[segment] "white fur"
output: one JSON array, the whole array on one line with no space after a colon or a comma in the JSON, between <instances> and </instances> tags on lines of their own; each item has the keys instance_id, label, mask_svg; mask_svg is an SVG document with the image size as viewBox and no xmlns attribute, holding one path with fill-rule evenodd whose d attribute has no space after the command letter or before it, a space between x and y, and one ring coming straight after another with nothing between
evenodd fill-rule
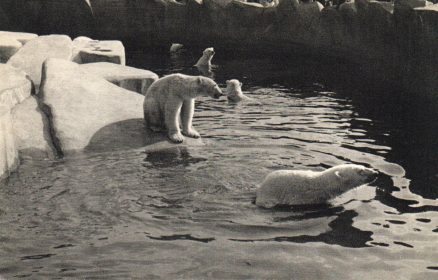
<instances>
[{"instance_id":1,"label":"white fur","mask_svg":"<svg viewBox=\"0 0 438 280\"><path fill-rule=\"evenodd\" d=\"M259 3L264 7L273 7L277 5L278 5L279 1L278 3L278 0L260 0Z\"/></svg>"},{"instance_id":2,"label":"white fur","mask_svg":"<svg viewBox=\"0 0 438 280\"><path fill-rule=\"evenodd\" d=\"M228 100L234 102L238 102L246 100L252 100L252 99L243 94L241 89L242 83L238 81L240 80L234 79L230 80L226 80L227 89L226 87L226 93Z\"/></svg>"},{"instance_id":3,"label":"white fur","mask_svg":"<svg viewBox=\"0 0 438 280\"><path fill-rule=\"evenodd\" d=\"M211 66L211 61L215 53L214 50L214 48L210 47L211 48L206 48L203 52L203 54L201 58L199 59L195 65L195 66L199 67L206 66Z\"/></svg>"},{"instance_id":4,"label":"white fur","mask_svg":"<svg viewBox=\"0 0 438 280\"><path fill-rule=\"evenodd\" d=\"M258 0L257 2L251 1L253 2L249 2L246 0L238 0L241 2L248 3L256 7L259 6L267 8L268 7L273 7L278 5L279 4L279 0Z\"/></svg>"},{"instance_id":5,"label":"white fur","mask_svg":"<svg viewBox=\"0 0 438 280\"><path fill-rule=\"evenodd\" d=\"M170 48L170 52L173 53L180 51L184 46L181 44L177 43L173 43Z\"/></svg>"},{"instance_id":6,"label":"white fur","mask_svg":"<svg viewBox=\"0 0 438 280\"><path fill-rule=\"evenodd\" d=\"M199 133L193 128L192 123L195 104L195 97L203 95L218 98L223 94L217 84L212 80L208 78L200 76L191 76L180 74L172 74L159 79L151 84L145 95L144 108L144 115L146 127L154 131L161 131L166 129L170 140L174 142L179 143L184 140L183 134L189 137L196 138L200 137ZM181 133L179 121L181 116L182 126L182 133Z\"/></svg>"},{"instance_id":7,"label":"white fur","mask_svg":"<svg viewBox=\"0 0 438 280\"><path fill-rule=\"evenodd\" d=\"M348 164L342 164L320 172L305 170L280 170L270 173L265 179L261 186L257 191L256 205L268 208L280 205L297 205L318 204L325 203L329 200L349 190L370 182L374 180L378 172L360 165Z\"/></svg>"}]
</instances>

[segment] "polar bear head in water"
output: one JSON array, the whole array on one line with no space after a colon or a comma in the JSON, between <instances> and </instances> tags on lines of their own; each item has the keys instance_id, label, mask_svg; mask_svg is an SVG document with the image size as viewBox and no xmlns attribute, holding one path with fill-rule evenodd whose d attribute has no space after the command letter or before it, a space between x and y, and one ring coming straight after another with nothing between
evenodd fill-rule
<instances>
[{"instance_id":1,"label":"polar bear head in water","mask_svg":"<svg viewBox=\"0 0 438 280\"><path fill-rule=\"evenodd\" d=\"M342 164L328 169L321 174L326 177L328 182L331 182L330 187L332 187L334 192L341 191L339 192L344 192L364 184L369 183L375 180L377 176L378 172L374 170L360 165L352 164ZM332 182L333 173L337 181Z\"/></svg>"},{"instance_id":2,"label":"polar bear head in water","mask_svg":"<svg viewBox=\"0 0 438 280\"><path fill-rule=\"evenodd\" d=\"M239 80L235 79L231 79L233 80L227 80L226 83L227 86L225 95L226 94L229 101L234 102L238 102L246 100L253 100L242 93L242 84Z\"/></svg>"},{"instance_id":3,"label":"polar bear head in water","mask_svg":"<svg viewBox=\"0 0 438 280\"><path fill-rule=\"evenodd\" d=\"M371 182L376 179L378 172L374 170L360 165L352 164L342 164L320 172L307 170L280 170L272 172L267 176L261 186L257 191L256 205L268 208L280 205L297 205L320 204L327 203L327 201L349 190Z\"/></svg>"},{"instance_id":4,"label":"polar bear head in water","mask_svg":"<svg viewBox=\"0 0 438 280\"><path fill-rule=\"evenodd\" d=\"M211 66L211 61L215 53L214 48L212 47L208 48L206 48L203 52L203 54L201 58L199 59L195 65L195 66L199 67L206 66Z\"/></svg>"},{"instance_id":5,"label":"polar bear head in water","mask_svg":"<svg viewBox=\"0 0 438 280\"><path fill-rule=\"evenodd\" d=\"M235 79L230 79L232 80L227 80L226 83L227 86L226 91L229 95L237 95L240 93L242 93L241 86L242 88L242 84L239 80Z\"/></svg>"}]
</instances>

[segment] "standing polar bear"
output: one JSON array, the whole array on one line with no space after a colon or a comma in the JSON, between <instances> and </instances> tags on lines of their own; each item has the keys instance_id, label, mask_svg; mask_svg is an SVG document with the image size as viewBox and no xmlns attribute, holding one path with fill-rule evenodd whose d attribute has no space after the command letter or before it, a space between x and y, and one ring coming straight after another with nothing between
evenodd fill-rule
<instances>
[{"instance_id":1,"label":"standing polar bear","mask_svg":"<svg viewBox=\"0 0 438 280\"><path fill-rule=\"evenodd\" d=\"M193 128L192 123L195 105L195 98L199 96L208 96L217 99L222 96L222 92L216 83L209 78L200 76L190 76L182 74L172 74L159 79L151 84L146 93L143 107L146 127L156 132L166 130L169 138L172 142L179 143L183 142L184 138L183 134L189 137L196 138L200 137L199 133ZM180 116L182 123L182 134L180 128Z\"/></svg>"},{"instance_id":2,"label":"standing polar bear","mask_svg":"<svg viewBox=\"0 0 438 280\"><path fill-rule=\"evenodd\" d=\"M215 53L214 48L212 47L208 48L207 48L203 51L203 55L201 57L194 66L199 67L211 67L211 61Z\"/></svg>"},{"instance_id":3,"label":"standing polar bear","mask_svg":"<svg viewBox=\"0 0 438 280\"><path fill-rule=\"evenodd\" d=\"M347 191L364 184L372 182L376 179L378 172L360 165L350 164L342 164L320 172L305 170L279 170L268 174L261 186L257 191L256 196L256 205L268 208L280 205L298 205L321 204Z\"/></svg>"}]
</instances>

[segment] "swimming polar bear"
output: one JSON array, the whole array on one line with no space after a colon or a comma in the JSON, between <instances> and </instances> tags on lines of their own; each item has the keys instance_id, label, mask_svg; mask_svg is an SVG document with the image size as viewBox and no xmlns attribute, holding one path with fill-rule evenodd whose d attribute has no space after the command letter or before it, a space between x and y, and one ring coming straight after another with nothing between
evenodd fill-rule
<instances>
[{"instance_id":1,"label":"swimming polar bear","mask_svg":"<svg viewBox=\"0 0 438 280\"><path fill-rule=\"evenodd\" d=\"M256 205L267 208L269 208L280 205L298 205L321 204L347 191L364 184L370 183L376 179L378 172L360 165L350 164L342 164L320 172L305 170L279 170L268 174L261 186L256 193Z\"/></svg>"},{"instance_id":2,"label":"swimming polar bear","mask_svg":"<svg viewBox=\"0 0 438 280\"><path fill-rule=\"evenodd\" d=\"M153 82L146 93L143 107L146 127L156 132L166 130L169 138L172 142L179 143L183 142L184 138L183 134L189 137L196 138L200 137L199 133L193 128L192 123L195 105L195 98L199 96L209 96L217 99L222 96L222 92L216 83L209 78L200 76L190 76L182 74L171 74ZM181 115L182 134L180 128L180 114Z\"/></svg>"},{"instance_id":3,"label":"swimming polar bear","mask_svg":"<svg viewBox=\"0 0 438 280\"><path fill-rule=\"evenodd\" d=\"M184 47L182 44L176 43L172 43L171 47L170 48L170 53L176 53L181 51Z\"/></svg>"},{"instance_id":4,"label":"swimming polar bear","mask_svg":"<svg viewBox=\"0 0 438 280\"><path fill-rule=\"evenodd\" d=\"M211 61L215 53L214 48L212 47L208 48L207 48L203 51L203 55L202 56L197 62L194 66L199 67L211 67Z\"/></svg>"},{"instance_id":5,"label":"swimming polar bear","mask_svg":"<svg viewBox=\"0 0 438 280\"><path fill-rule=\"evenodd\" d=\"M236 102L236 103L242 101L250 101L253 99L243 94L241 88L242 84L239 80L235 79L231 79L233 80L227 80L226 83L227 86L225 95L226 94L229 101Z\"/></svg>"}]
</instances>

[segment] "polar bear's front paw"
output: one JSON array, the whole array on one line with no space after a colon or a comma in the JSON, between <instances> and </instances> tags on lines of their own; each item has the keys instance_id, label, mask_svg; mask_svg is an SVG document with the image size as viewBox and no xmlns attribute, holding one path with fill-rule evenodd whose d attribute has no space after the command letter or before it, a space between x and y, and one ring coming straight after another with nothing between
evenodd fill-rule
<instances>
[{"instance_id":1,"label":"polar bear's front paw","mask_svg":"<svg viewBox=\"0 0 438 280\"><path fill-rule=\"evenodd\" d=\"M168 136L171 141L175 143L182 143L184 141L184 137L181 133L177 132L179 133L173 133Z\"/></svg>"},{"instance_id":2,"label":"polar bear's front paw","mask_svg":"<svg viewBox=\"0 0 438 280\"><path fill-rule=\"evenodd\" d=\"M181 132L185 135L185 136L193 138L200 138L200 134L195 130L194 129L190 129L186 131Z\"/></svg>"}]
</instances>

